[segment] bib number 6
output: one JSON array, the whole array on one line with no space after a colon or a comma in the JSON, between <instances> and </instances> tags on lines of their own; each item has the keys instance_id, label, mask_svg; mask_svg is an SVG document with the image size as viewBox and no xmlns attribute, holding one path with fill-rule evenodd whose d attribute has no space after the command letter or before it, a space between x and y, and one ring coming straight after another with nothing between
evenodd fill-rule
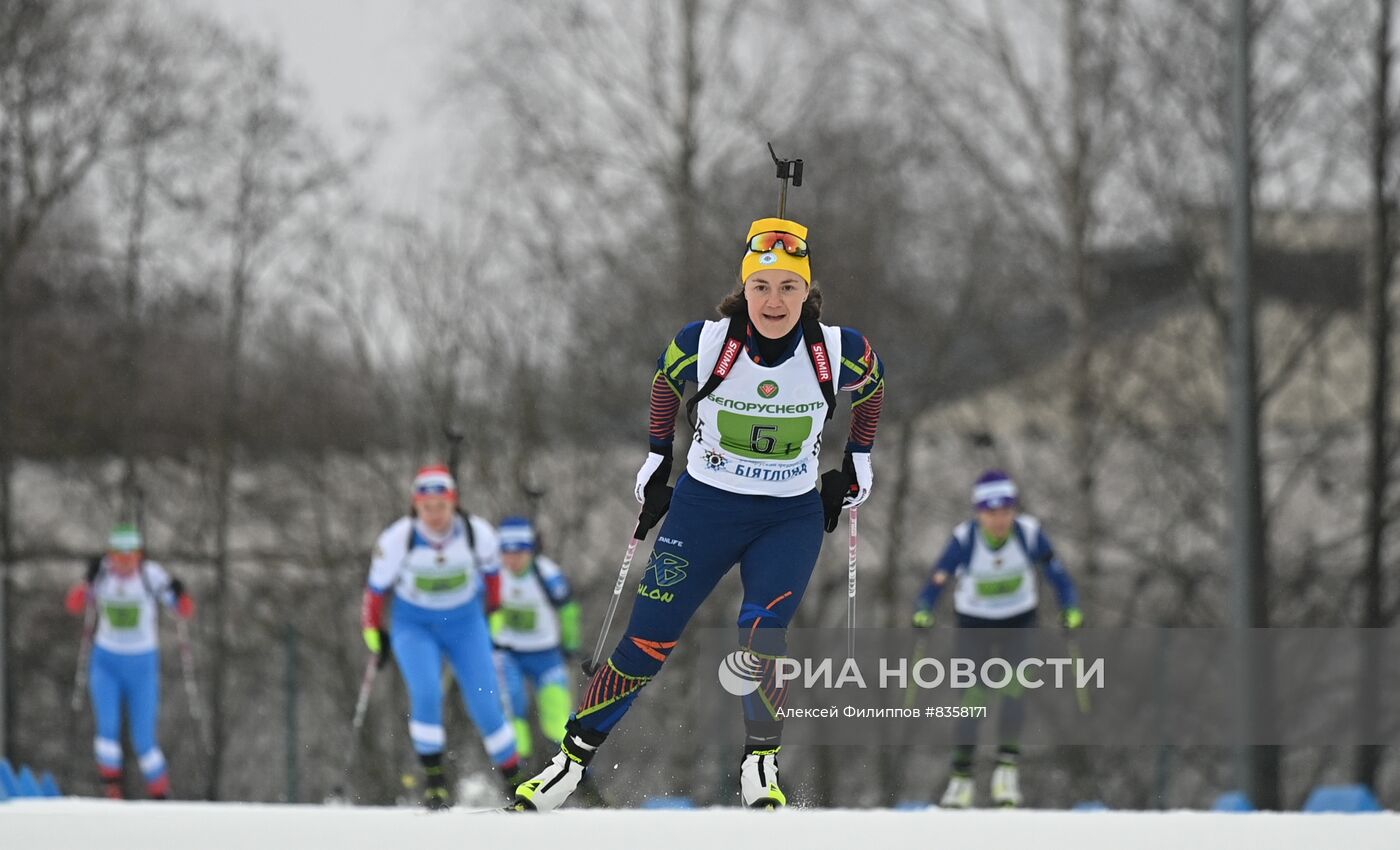
<instances>
[{"instance_id":1,"label":"bib number 6","mask_svg":"<svg viewBox=\"0 0 1400 850\"><path fill-rule=\"evenodd\" d=\"M773 435L780 429L775 425L754 425L751 430L750 447L757 454L772 454L777 441Z\"/></svg>"}]
</instances>

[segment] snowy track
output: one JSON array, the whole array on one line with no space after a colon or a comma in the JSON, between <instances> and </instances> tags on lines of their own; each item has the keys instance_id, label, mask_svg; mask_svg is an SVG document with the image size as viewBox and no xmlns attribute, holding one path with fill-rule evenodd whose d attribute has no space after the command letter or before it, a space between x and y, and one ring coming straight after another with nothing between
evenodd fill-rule
<instances>
[{"instance_id":1,"label":"snowy track","mask_svg":"<svg viewBox=\"0 0 1400 850\"><path fill-rule=\"evenodd\" d=\"M869 848L900 841L895 847L919 847L1057 850L1205 850L1212 848L1280 850L1395 850L1400 847L1400 814L1344 815L1017 811L921 812L792 810L771 814L729 809L688 811L580 810L532 816L456 811L435 815L407 809L184 803L113 803L92 800L62 799L0 803L0 848L11 850L112 850L330 848L350 850L481 848L637 847L698 848L761 846L809 848Z\"/></svg>"}]
</instances>

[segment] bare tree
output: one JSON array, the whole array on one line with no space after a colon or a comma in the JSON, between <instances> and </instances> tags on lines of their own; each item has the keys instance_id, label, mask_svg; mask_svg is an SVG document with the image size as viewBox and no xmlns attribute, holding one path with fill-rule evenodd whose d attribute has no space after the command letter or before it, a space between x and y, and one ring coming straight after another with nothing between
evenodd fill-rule
<instances>
[{"instance_id":1,"label":"bare tree","mask_svg":"<svg viewBox=\"0 0 1400 850\"><path fill-rule=\"evenodd\" d=\"M212 95L225 99L227 121L210 142L227 146L234 158L226 163L216 161L222 172L205 197L229 253L223 268L229 294L226 308L217 420L213 441L214 556L215 590L212 601L211 720L213 737L207 796L218 800L228 738L229 612L235 604L230 583L230 533L235 505L234 478L238 446L246 435L239 433L239 415L244 399L246 327L253 306L254 286L282 260L306 210L345 179L341 165L302 121L299 94L285 79L278 54L258 45L242 43L214 34L229 76Z\"/></svg>"},{"instance_id":2,"label":"bare tree","mask_svg":"<svg viewBox=\"0 0 1400 850\"><path fill-rule=\"evenodd\" d=\"M192 128L191 112L181 76L188 67L188 57L177 48L178 40L149 20L142 6L133 6L125 20L122 38L122 55L130 81L130 94L120 103L120 127L112 134L113 160L109 167L117 207L125 207L127 223L122 245L122 338L120 376L128 415L121 416L119 442L122 459L122 508L129 517L136 518L140 489L136 459L138 433L144 418L141 375L143 339L141 316L143 281L147 274L149 233L153 216L153 195L158 195L171 157L165 150L177 135Z\"/></svg>"},{"instance_id":3,"label":"bare tree","mask_svg":"<svg viewBox=\"0 0 1400 850\"><path fill-rule=\"evenodd\" d=\"M756 196L722 188L722 165L736 161L750 164L747 181L756 182L772 170L762 146L799 115L807 91L776 96L750 57L762 55L767 65L783 65L791 73L818 65L824 32L809 24L800 45L765 23L795 6L776 2L703 4L689 0L661 3L592 4L587 2L514 4L494 22L489 43L468 42L460 51L452 103L480 123L501 115L487 126L502 127L489 150L513 167L513 188L504 222L535 237L526 245L542 283L560 278L569 284L559 290L564 308L591 321L574 323L566 343L590 367L576 371L572 382L581 392L618 392L612 378L632 364L652 359L663 342L637 333L627 310L605 308L627 298L645 299L651 316L662 326L709 313L716 298L712 289L730 278L735 250L734 200ZM578 433L607 434L619 427L618 419L605 416L569 421ZM517 73L518 56L536 56L531 75ZM795 27L810 19L804 15L791 18Z\"/></svg>"},{"instance_id":4,"label":"bare tree","mask_svg":"<svg viewBox=\"0 0 1400 850\"><path fill-rule=\"evenodd\" d=\"M1393 623L1394 611L1385 608L1384 549L1389 522L1387 503L1392 473L1391 360L1392 303L1391 286L1395 255L1392 211L1395 204L1391 155L1396 124L1391 92L1392 38L1392 0L1381 0L1374 4L1376 10L1373 37L1371 102L1367 111L1370 122L1371 239L1369 264L1370 358L1371 362L1366 494L1364 584L1361 626L1376 630ZM1368 656L1363 671L1361 719L1369 731L1374 729L1379 711L1377 685L1381 660L1368 640ZM1356 751L1356 780L1376 789L1383 749L1378 746L1363 746Z\"/></svg>"},{"instance_id":5,"label":"bare tree","mask_svg":"<svg viewBox=\"0 0 1400 850\"><path fill-rule=\"evenodd\" d=\"M17 304L13 300L16 276L27 248L57 208L74 194L104 153L108 131L126 87L126 76L104 37L113 25L110 3L7 1L0 6L0 666L7 654L13 612L10 601L10 567L15 551L13 474L14 470L14 421L13 398ZM8 670L0 668L0 753L8 750L12 699Z\"/></svg>"},{"instance_id":6,"label":"bare tree","mask_svg":"<svg viewBox=\"0 0 1400 850\"><path fill-rule=\"evenodd\" d=\"M901 25L887 36L897 43L905 37L939 45L933 74L911 65L905 82L935 118L937 126L1055 271L1044 283L1063 301L1069 321L1066 337L1069 352L1067 420L1070 428L1069 460L1074 472L1075 533L1091 606L1099 583L1102 536L1096 479L1104 438L1094 353L1100 322L1094 314L1099 300L1090 258L1095 243L1109 231L1101 212L1123 138L1119 68L1122 62L1123 3L1118 0L1096 3L1065 2L1013 19L1000 2L971 3L948 0L935 4L910 4L901 16L882 16ZM1033 52L1034 41L1017 35L1021 26L1046 26L1058 32L1060 41L1049 57ZM967 109L970 103L996 104L986 109ZM1055 76L1035 73L1048 63Z\"/></svg>"}]
</instances>

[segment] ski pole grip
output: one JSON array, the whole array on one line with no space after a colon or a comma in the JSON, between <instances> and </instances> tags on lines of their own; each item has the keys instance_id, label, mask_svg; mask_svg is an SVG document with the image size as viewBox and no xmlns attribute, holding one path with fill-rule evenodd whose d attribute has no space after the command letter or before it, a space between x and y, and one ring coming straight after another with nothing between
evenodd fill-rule
<instances>
[{"instance_id":1,"label":"ski pole grip","mask_svg":"<svg viewBox=\"0 0 1400 850\"><path fill-rule=\"evenodd\" d=\"M848 564L848 597L853 600L856 594L857 574L857 556L858 536L857 523L858 515L856 507L851 507L848 514L849 529Z\"/></svg>"},{"instance_id":2,"label":"ski pole grip","mask_svg":"<svg viewBox=\"0 0 1400 850\"><path fill-rule=\"evenodd\" d=\"M658 524L668 511L672 496L673 488L667 484L653 489L650 485L645 494L645 501L638 516L638 520L632 539L638 541L644 540L651 529Z\"/></svg>"},{"instance_id":3,"label":"ski pole grip","mask_svg":"<svg viewBox=\"0 0 1400 850\"><path fill-rule=\"evenodd\" d=\"M623 569L619 573L613 592L613 598L620 596L625 585L628 569L635 554L637 543L641 538L634 535L633 541L629 543L629 547L625 556Z\"/></svg>"}]
</instances>

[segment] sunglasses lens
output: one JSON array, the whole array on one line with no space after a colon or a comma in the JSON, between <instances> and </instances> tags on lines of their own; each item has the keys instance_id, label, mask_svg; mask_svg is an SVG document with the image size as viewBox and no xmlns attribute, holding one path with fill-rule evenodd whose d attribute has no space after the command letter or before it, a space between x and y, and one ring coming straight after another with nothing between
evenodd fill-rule
<instances>
[{"instance_id":1,"label":"sunglasses lens","mask_svg":"<svg viewBox=\"0 0 1400 850\"><path fill-rule=\"evenodd\" d=\"M808 252L807 245L805 241L791 234L779 232L768 232L755 235L749 242L749 250L758 253L764 253L780 248L790 255L800 257L807 256Z\"/></svg>"}]
</instances>

